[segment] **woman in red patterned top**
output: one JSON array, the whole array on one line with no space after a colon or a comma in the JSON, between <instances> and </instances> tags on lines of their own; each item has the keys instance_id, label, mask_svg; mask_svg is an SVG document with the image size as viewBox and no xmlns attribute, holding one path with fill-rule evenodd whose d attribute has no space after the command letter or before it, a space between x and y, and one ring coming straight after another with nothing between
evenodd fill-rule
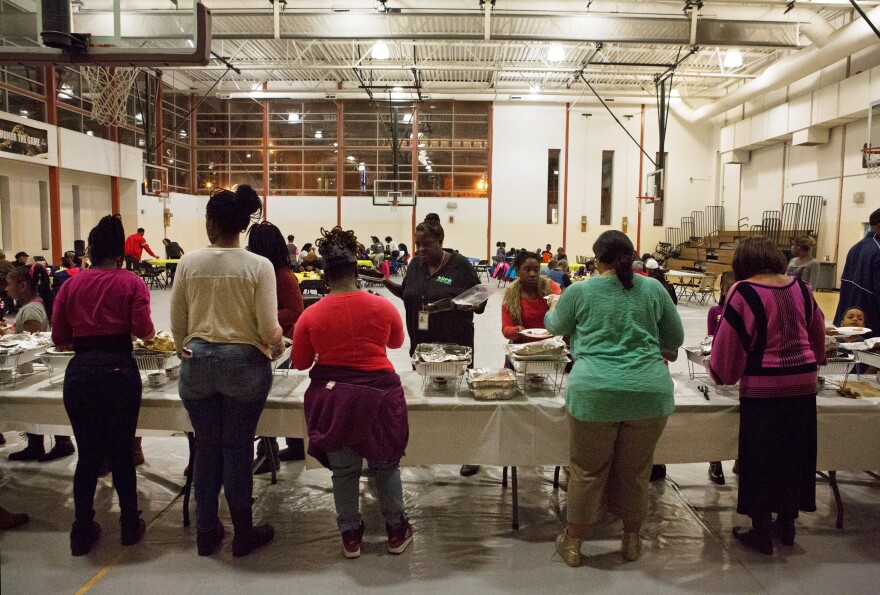
<instances>
[{"instance_id":1,"label":"woman in red patterned top","mask_svg":"<svg viewBox=\"0 0 880 595\"><path fill-rule=\"evenodd\" d=\"M716 382L724 385L740 384L739 481L737 511L752 518L752 530L734 527L734 536L746 545L768 555L772 555L774 533L784 545L794 545L795 523L799 511L815 511L815 478L817 447L816 397L817 367L825 362L824 319L808 285L799 279L786 276L786 260L773 241L763 236L751 236L740 243L733 257L733 270L738 281L728 292L721 320L714 338L709 370ZM771 518L772 512L778 514L774 522Z\"/></svg>"}]
</instances>

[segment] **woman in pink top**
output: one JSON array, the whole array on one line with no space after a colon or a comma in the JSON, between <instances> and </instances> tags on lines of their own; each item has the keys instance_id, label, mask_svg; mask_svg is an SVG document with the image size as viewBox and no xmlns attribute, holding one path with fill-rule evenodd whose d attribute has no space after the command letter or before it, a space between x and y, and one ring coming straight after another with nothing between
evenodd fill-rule
<instances>
[{"instance_id":1,"label":"woman in pink top","mask_svg":"<svg viewBox=\"0 0 880 595\"><path fill-rule=\"evenodd\" d=\"M386 348L399 349L404 341L403 323L397 309L387 299L357 290L357 255L360 247L353 232L336 227L330 231L321 230L324 237L316 242L326 265L325 273L331 293L303 312L294 329L293 366L301 370L310 368L311 383L305 394L304 406L309 436L309 453L331 469L338 524L346 558L360 557L364 526L359 509L359 482L364 457L375 474L376 485L388 537L388 552L401 554L412 541L413 531L405 513L398 465L408 441L408 425L406 404L400 380L386 354Z\"/></svg>"},{"instance_id":2,"label":"woman in pink top","mask_svg":"<svg viewBox=\"0 0 880 595\"><path fill-rule=\"evenodd\" d=\"M97 481L103 462L108 459L120 505L121 544L130 546L141 540L146 525L139 515L133 447L142 391L141 376L132 354L132 335L144 339L150 338L155 334L150 315L150 294L142 280L130 272L122 270L125 236L122 223L118 218L106 215L88 235L88 249L93 266L65 282L56 298L52 320L52 340L59 350L72 350L76 353L66 370L62 397L79 449L79 456L74 477L75 518L70 536L71 553L75 556L86 555L101 532L100 525L94 521L94 498Z\"/></svg>"},{"instance_id":3,"label":"woman in pink top","mask_svg":"<svg viewBox=\"0 0 880 595\"><path fill-rule=\"evenodd\" d=\"M825 362L824 317L806 283L786 276L786 259L771 239L752 235L739 244L731 263L738 282L728 292L721 320L714 338L709 371L718 384L740 384L739 479L737 512L752 517L752 530L734 527L734 536L749 547L768 555L773 554L773 534L785 545L794 545L795 523L799 511L815 511L815 478L817 447L816 397L817 367ZM771 520L771 513L777 513L775 521Z\"/></svg>"}]
</instances>

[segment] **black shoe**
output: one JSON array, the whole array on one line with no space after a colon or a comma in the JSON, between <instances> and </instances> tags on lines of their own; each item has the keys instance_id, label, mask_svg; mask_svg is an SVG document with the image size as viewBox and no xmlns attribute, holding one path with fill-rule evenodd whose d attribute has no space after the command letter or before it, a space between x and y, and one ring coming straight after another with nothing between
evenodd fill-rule
<instances>
[{"instance_id":1,"label":"black shoe","mask_svg":"<svg viewBox=\"0 0 880 595\"><path fill-rule=\"evenodd\" d=\"M649 481L652 482L656 481L665 480L666 476L666 465L652 465L651 475Z\"/></svg>"},{"instance_id":2,"label":"black shoe","mask_svg":"<svg viewBox=\"0 0 880 595\"><path fill-rule=\"evenodd\" d=\"M146 529L145 522L140 516L141 511L135 511L132 513L123 513L120 518L120 525L121 535L120 540L122 545L127 546L137 544L143 537Z\"/></svg>"},{"instance_id":3,"label":"black shoe","mask_svg":"<svg viewBox=\"0 0 880 595\"><path fill-rule=\"evenodd\" d=\"M93 521L80 522L75 520L70 536L70 542L71 554L74 556L83 556L90 552L93 545L99 538L101 534L101 527L97 522Z\"/></svg>"},{"instance_id":4,"label":"black shoe","mask_svg":"<svg viewBox=\"0 0 880 595\"><path fill-rule=\"evenodd\" d=\"M465 477L472 476L476 474L480 471L480 465L462 465L460 469L460 475Z\"/></svg>"},{"instance_id":5,"label":"black shoe","mask_svg":"<svg viewBox=\"0 0 880 595\"><path fill-rule=\"evenodd\" d=\"M232 545L233 557L239 557L246 556L256 549L272 541L274 534L274 528L269 524L253 527L252 507L240 509L230 509L230 514L232 518L234 529L234 535Z\"/></svg>"},{"instance_id":6,"label":"black shoe","mask_svg":"<svg viewBox=\"0 0 880 595\"><path fill-rule=\"evenodd\" d=\"M6 440L2 433L0 433L0 445L6 444Z\"/></svg>"},{"instance_id":7,"label":"black shoe","mask_svg":"<svg viewBox=\"0 0 880 595\"><path fill-rule=\"evenodd\" d=\"M63 441L59 442L57 440L52 449L38 458L38 462L48 462L74 454L76 450L72 442L68 441Z\"/></svg>"},{"instance_id":8,"label":"black shoe","mask_svg":"<svg viewBox=\"0 0 880 595\"><path fill-rule=\"evenodd\" d=\"M12 453L8 457L10 461L30 461L39 460L39 458L45 454L45 451L43 443L43 437L39 435L39 438L28 438L27 446L22 450Z\"/></svg>"},{"instance_id":9,"label":"black shoe","mask_svg":"<svg viewBox=\"0 0 880 595\"><path fill-rule=\"evenodd\" d=\"M796 532L794 524L788 525L782 524L775 520L772 525L772 530L782 544L788 546L793 546Z\"/></svg>"},{"instance_id":10,"label":"black shoe","mask_svg":"<svg viewBox=\"0 0 880 595\"><path fill-rule=\"evenodd\" d=\"M710 462L709 470L709 474L710 480L714 483L718 485L725 485L725 478L721 462Z\"/></svg>"},{"instance_id":11,"label":"black shoe","mask_svg":"<svg viewBox=\"0 0 880 595\"><path fill-rule=\"evenodd\" d=\"M765 531L759 532L754 529L747 529L739 527L733 527L733 536L748 547L768 556L773 554L773 542L770 532Z\"/></svg>"},{"instance_id":12,"label":"black shoe","mask_svg":"<svg viewBox=\"0 0 880 595\"><path fill-rule=\"evenodd\" d=\"M223 525L219 523L214 530L207 532L199 532L197 535L197 550L199 556L209 556L216 552L220 544L225 533L225 529Z\"/></svg>"}]
</instances>

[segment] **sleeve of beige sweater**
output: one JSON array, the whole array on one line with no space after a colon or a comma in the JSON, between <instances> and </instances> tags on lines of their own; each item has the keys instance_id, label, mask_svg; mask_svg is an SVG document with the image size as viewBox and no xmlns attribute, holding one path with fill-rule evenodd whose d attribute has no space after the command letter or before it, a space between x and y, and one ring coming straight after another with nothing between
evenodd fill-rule
<instances>
[{"instance_id":1,"label":"sleeve of beige sweater","mask_svg":"<svg viewBox=\"0 0 880 595\"><path fill-rule=\"evenodd\" d=\"M278 320L278 308L275 273L270 262L265 259L259 265L257 281L255 289L255 312L257 320L259 336L269 347L281 344L283 332Z\"/></svg>"},{"instance_id":2,"label":"sleeve of beige sweater","mask_svg":"<svg viewBox=\"0 0 880 595\"><path fill-rule=\"evenodd\" d=\"M185 275L186 262L182 259L178 266L175 278L175 282L172 287L170 319L171 325L171 329L177 354L180 355L183 349L185 340L188 333L188 306L185 286L186 284L186 273Z\"/></svg>"}]
</instances>

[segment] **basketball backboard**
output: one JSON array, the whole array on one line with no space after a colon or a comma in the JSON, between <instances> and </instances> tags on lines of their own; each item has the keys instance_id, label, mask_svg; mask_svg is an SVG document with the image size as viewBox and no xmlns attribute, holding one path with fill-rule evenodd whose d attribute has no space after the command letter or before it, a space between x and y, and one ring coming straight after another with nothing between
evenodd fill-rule
<instances>
[{"instance_id":1,"label":"basketball backboard","mask_svg":"<svg viewBox=\"0 0 880 595\"><path fill-rule=\"evenodd\" d=\"M168 185L168 169L165 167L145 163L143 164L144 172L142 186L142 194L148 196L158 196L167 191Z\"/></svg>"},{"instance_id":2,"label":"basketball backboard","mask_svg":"<svg viewBox=\"0 0 880 595\"><path fill-rule=\"evenodd\" d=\"M153 2L142 0L56 0L45 3L54 7L52 13L44 12L42 0L2 0L0 4L0 65L49 66L57 64L87 64L114 67L207 65L210 58L211 22L210 11L197 0L177 0L173 2Z\"/></svg>"},{"instance_id":3,"label":"basketball backboard","mask_svg":"<svg viewBox=\"0 0 880 595\"><path fill-rule=\"evenodd\" d=\"M664 169L658 169L647 174L646 179L645 196L653 196L655 200L663 200L663 183Z\"/></svg>"},{"instance_id":4,"label":"basketball backboard","mask_svg":"<svg viewBox=\"0 0 880 595\"><path fill-rule=\"evenodd\" d=\"M415 183L411 180L384 180L378 179L374 181L373 200L373 206L387 206L395 209L399 206L415 206L417 201Z\"/></svg>"}]
</instances>

